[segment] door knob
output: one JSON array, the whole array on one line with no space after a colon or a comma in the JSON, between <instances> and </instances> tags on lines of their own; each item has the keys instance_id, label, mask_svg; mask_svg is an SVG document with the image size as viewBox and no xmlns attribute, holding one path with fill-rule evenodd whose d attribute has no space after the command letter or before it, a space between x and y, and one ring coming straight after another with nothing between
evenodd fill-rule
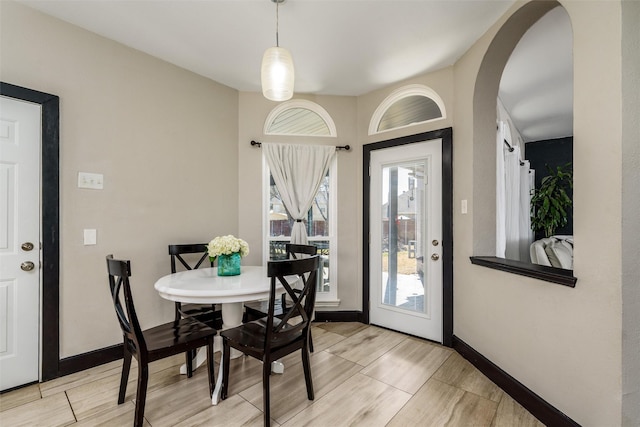
<instances>
[{"instance_id":1,"label":"door knob","mask_svg":"<svg viewBox=\"0 0 640 427\"><path fill-rule=\"evenodd\" d=\"M26 261L21 264L20 268L25 271L30 271L34 269L34 263L30 261Z\"/></svg>"},{"instance_id":2,"label":"door knob","mask_svg":"<svg viewBox=\"0 0 640 427\"><path fill-rule=\"evenodd\" d=\"M431 255L431 259L434 261L440 260L439 259L439 255L435 253Z\"/></svg>"},{"instance_id":3,"label":"door knob","mask_svg":"<svg viewBox=\"0 0 640 427\"><path fill-rule=\"evenodd\" d=\"M34 246L33 243L29 242L26 242L21 245L21 249L25 251L29 251L33 250Z\"/></svg>"},{"instance_id":4,"label":"door knob","mask_svg":"<svg viewBox=\"0 0 640 427\"><path fill-rule=\"evenodd\" d=\"M439 245L439 241L437 240L432 240L432 244L433 246L437 246Z\"/></svg>"}]
</instances>

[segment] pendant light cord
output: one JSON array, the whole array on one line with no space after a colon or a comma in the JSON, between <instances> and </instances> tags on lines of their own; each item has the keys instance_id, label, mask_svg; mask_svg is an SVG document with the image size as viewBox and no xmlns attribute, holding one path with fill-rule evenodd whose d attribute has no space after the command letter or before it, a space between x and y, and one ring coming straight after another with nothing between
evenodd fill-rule
<instances>
[{"instance_id":1,"label":"pendant light cord","mask_svg":"<svg viewBox=\"0 0 640 427\"><path fill-rule=\"evenodd\" d=\"M276 1L276 47L279 47L279 1Z\"/></svg>"}]
</instances>

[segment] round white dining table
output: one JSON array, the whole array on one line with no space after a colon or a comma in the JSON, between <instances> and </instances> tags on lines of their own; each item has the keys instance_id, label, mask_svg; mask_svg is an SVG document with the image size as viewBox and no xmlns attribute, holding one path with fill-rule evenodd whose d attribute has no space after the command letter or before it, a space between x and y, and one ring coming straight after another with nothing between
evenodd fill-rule
<instances>
[{"instance_id":1,"label":"round white dining table","mask_svg":"<svg viewBox=\"0 0 640 427\"><path fill-rule=\"evenodd\" d=\"M267 265L263 266L241 266L241 275L231 276L218 276L216 268L205 268L182 271L164 276L157 280L154 286L156 290L162 298L183 303L221 304L222 310L223 329L228 329L242 324L243 310L243 302L269 298L270 288L270 279L267 275ZM212 401L214 405L218 403L222 384L222 356ZM197 354L194 366L200 366L206 359L206 352L201 349ZM232 358L242 356L241 352L233 350L230 355ZM282 365L274 365L274 371L282 372ZM276 291L284 289L276 280ZM221 350L220 340L216 338L216 348ZM186 374L186 364L181 367L181 374ZM295 282L298 277L294 277L290 283Z\"/></svg>"}]
</instances>

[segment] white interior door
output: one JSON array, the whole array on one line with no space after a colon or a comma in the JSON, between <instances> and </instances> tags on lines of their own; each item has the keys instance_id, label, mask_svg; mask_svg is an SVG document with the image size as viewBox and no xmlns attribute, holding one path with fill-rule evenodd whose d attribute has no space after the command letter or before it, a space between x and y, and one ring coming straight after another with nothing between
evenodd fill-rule
<instances>
[{"instance_id":1,"label":"white interior door","mask_svg":"<svg viewBox=\"0 0 640 427\"><path fill-rule=\"evenodd\" d=\"M370 323L436 341L442 342L442 301L443 289L442 276L442 141L439 139L371 151L370 176Z\"/></svg>"},{"instance_id":2,"label":"white interior door","mask_svg":"<svg viewBox=\"0 0 640 427\"><path fill-rule=\"evenodd\" d=\"M39 380L40 365L39 361L40 263L40 169L41 109L40 105L0 96L0 391Z\"/></svg>"}]
</instances>

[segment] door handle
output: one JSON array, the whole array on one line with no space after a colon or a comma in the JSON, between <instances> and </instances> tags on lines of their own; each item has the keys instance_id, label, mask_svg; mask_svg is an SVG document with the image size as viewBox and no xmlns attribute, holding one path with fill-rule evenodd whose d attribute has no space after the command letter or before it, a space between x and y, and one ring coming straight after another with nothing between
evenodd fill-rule
<instances>
[{"instance_id":1,"label":"door handle","mask_svg":"<svg viewBox=\"0 0 640 427\"><path fill-rule=\"evenodd\" d=\"M440 260L439 259L439 255L436 253L435 253L431 255L431 259L434 261Z\"/></svg>"},{"instance_id":2,"label":"door handle","mask_svg":"<svg viewBox=\"0 0 640 427\"><path fill-rule=\"evenodd\" d=\"M21 249L24 251L29 251L33 250L34 246L33 243L29 242L26 242L21 245Z\"/></svg>"},{"instance_id":3,"label":"door handle","mask_svg":"<svg viewBox=\"0 0 640 427\"><path fill-rule=\"evenodd\" d=\"M27 262L23 262L20 267L23 271L29 271L33 270L35 266L33 262L29 261L25 261Z\"/></svg>"}]
</instances>

